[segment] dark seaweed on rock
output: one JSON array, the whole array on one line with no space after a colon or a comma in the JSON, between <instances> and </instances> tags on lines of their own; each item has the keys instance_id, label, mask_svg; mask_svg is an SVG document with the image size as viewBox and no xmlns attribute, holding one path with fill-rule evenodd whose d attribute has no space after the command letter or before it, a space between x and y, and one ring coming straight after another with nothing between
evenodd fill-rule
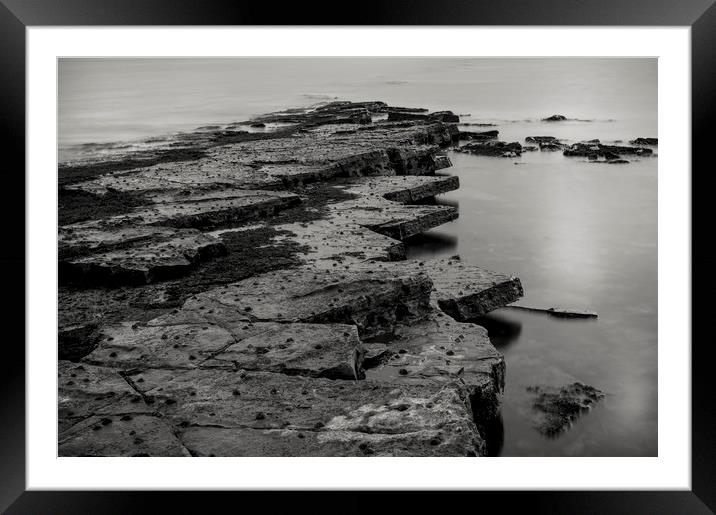
<instances>
[{"instance_id":1,"label":"dark seaweed on rock","mask_svg":"<svg viewBox=\"0 0 716 515\"><path fill-rule=\"evenodd\" d=\"M79 190L69 189L60 187L58 191L58 225L66 225L89 220L106 218L132 212L136 207L151 204L141 193L109 191L105 194L101 195Z\"/></svg>"}]
</instances>

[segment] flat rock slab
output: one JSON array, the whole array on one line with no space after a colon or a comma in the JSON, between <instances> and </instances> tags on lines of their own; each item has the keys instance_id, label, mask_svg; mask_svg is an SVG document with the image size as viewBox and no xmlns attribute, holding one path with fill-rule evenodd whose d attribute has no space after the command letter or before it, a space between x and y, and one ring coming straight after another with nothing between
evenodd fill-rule
<instances>
[{"instance_id":1,"label":"flat rock slab","mask_svg":"<svg viewBox=\"0 0 716 515\"><path fill-rule=\"evenodd\" d=\"M176 323L200 323L206 321L221 325L238 321L297 323L334 323L356 325L361 334L371 334L390 330L396 324L409 322L424 315L428 311L432 284L427 275L416 272L377 271L319 270L308 266L295 269L270 272L199 294L187 300L181 310L160 320L172 320Z\"/></svg>"},{"instance_id":2,"label":"flat rock slab","mask_svg":"<svg viewBox=\"0 0 716 515\"><path fill-rule=\"evenodd\" d=\"M150 325L128 322L104 329L102 340L94 351L84 358L84 362L130 370L136 368L160 368L189 369L198 367L273 371L286 374L335 379L357 379L365 377L362 367L364 352L355 326L334 324L230 323L223 327L214 323Z\"/></svg>"},{"instance_id":3,"label":"flat rock slab","mask_svg":"<svg viewBox=\"0 0 716 515\"><path fill-rule=\"evenodd\" d=\"M469 399L459 383L446 385L372 384L365 381L336 381L262 372L207 370L176 371L154 369L136 373L131 379L143 378L144 395L152 399L157 410L175 427L182 442L194 455L239 456L321 456L344 455L355 456L376 455L451 456L482 455L485 451L484 443L473 421Z\"/></svg>"},{"instance_id":4,"label":"flat rock slab","mask_svg":"<svg viewBox=\"0 0 716 515\"><path fill-rule=\"evenodd\" d=\"M109 415L101 417L92 417L76 425L59 438L58 456L101 456L124 457L147 457L192 456L175 435L173 429L158 417L150 414L126 414L122 415Z\"/></svg>"},{"instance_id":5,"label":"flat rock slab","mask_svg":"<svg viewBox=\"0 0 716 515\"><path fill-rule=\"evenodd\" d=\"M100 252L122 247L128 247L132 245L149 241L159 241L183 235L198 234L198 231L188 230L180 230L169 227L156 227L143 225L139 219L131 216L119 216L104 220L86 222L58 227L58 242L60 258L65 254L74 255Z\"/></svg>"},{"instance_id":6,"label":"flat rock slab","mask_svg":"<svg viewBox=\"0 0 716 515\"><path fill-rule=\"evenodd\" d=\"M474 324L457 322L436 310L422 320L410 325L397 327L386 347L385 354L378 358L379 365L367 371L367 380L372 381L383 381L417 383L432 382L443 384L459 380L469 388L473 395L483 399L492 398L494 402L493 411L496 412L497 403L496 394L503 391L505 376L505 363L503 357L490 342L487 331L482 327Z\"/></svg>"},{"instance_id":7,"label":"flat rock slab","mask_svg":"<svg viewBox=\"0 0 716 515\"><path fill-rule=\"evenodd\" d=\"M93 366L86 363L72 363L61 359L58 363L58 408L59 430L60 434L77 423L92 416L98 416L115 413L130 413L147 411L141 395L131 387L127 381L115 369Z\"/></svg>"},{"instance_id":8,"label":"flat rock slab","mask_svg":"<svg viewBox=\"0 0 716 515\"><path fill-rule=\"evenodd\" d=\"M168 202L159 202L151 207L135 213L145 224L186 228L193 228L206 230L230 226L247 220L267 218L284 209L300 203L300 197L295 194L283 192L250 191L244 190L233 190L213 193L204 193L193 198Z\"/></svg>"},{"instance_id":9,"label":"flat rock slab","mask_svg":"<svg viewBox=\"0 0 716 515\"><path fill-rule=\"evenodd\" d=\"M268 329L264 326L241 328L247 324L233 326L230 331L215 324L178 324L162 326L158 325L146 325L135 322L125 322L119 325L103 328L102 339L95 350L84 358L84 362L127 370L139 367L194 368L200 363L234 343L236 336L250 337Z\"/></svg>"},{"instance_id":10,"label":"flat rock slab","mask_svg":"<svg viewBox=\"0 0 716 515\"><path fill-rule=\"evenodd\" d=\"M310 377L324 377L330 379L358 380L364 378L363 361L366 352L361 343L356 326L341 324L276 324L276 326L255 336L239 340L224 349L202 364L205 367L222 367L234 369L261 370L291 375L298 375Z\"/></svg>"},{"instance_id":11,"label":"flat rock slab","mask_svg":"<svg viewBox=\"0 0 716 515\"><path fill-rule=\"evenodd\" d=\"M395 176L393 177L368 177L351 180L348 184L337 186L348 192L364 197L373 197L378 196L398 203L414 203L444 193L459 189L459 178L455 176Z\"/></svg>"},{"instance_id":12,"label":"flat rock slab","mask_svg":"<svg viewBox=\"0 0 716 515\"><path fill-rule=\"evenodd\" d=\"M351 223L360 225L382 234L398 240L402 240L457 219L459 214L456 208L449 206L433 206L403 205L377 198L371 199L362 198L355 200L341 202L328 206L331 216L335 220L341 220L345 223Z\"/></svg>"},{"instance_id":13,"label":"flat rock slab","mask_svg":"<svg viewBox=\"0 0 716 515\"><path fill-rule=\"evenodd\" d=\"M376 271L399 271L403 273L427 273L433 284L433 296L440 309L458 321L468 321L514 302L524 295L520 280L516 277L494 272L480 267L463 263L458 255L447 259L439 259L422 261L412 260L387 263L375 263L363 266L373 266Z\"/></svg>"},{"instance_id":14,"label":"flat rock slab","mask_svg":"<svg viewBox=\"0 0 716 515\"><path fill-rule=\"evenodd\" d=\"M60 277L63 282L80 282L104 285L145 284L168 279L183 275L197 267L200 262L208 260L225 253L227 249L221 240L202 233L190 233L170 239L151 242L143 242L124 248L63 261L60 268Z\"/></svg>"},{"instance_id":15,"label":"flat rock slab","mask_svg":"<svg viewBox=\"0 0 716 515\"><path fill-rule=\"evenodd\" d=\"M458 130L439 122L402 124L376 123L359 130L360 125L335 125L319 127L283 137L216 146L205 150L205 156L196 160L164 163L105 175L91 180L67 186L99 195L111 190L130 192L149 192L172 188L230 187L240 189L280 189L309 182L322 181L337 177L351 177L368 175L429 174L446 165L443 158L433 158L439 146L451 143Z\"/></svg>"},{"instance_id":16,"label":"flat rock slab","mask_svg":"<svg viewBox=\"0 0 716 515\"><path fill-rule=\"evenodd\" d=\"M274 227L281 233L274 241L278 242L293 242L301 245L304 250L298 253L300 257L305 263L321 268L338 268L343 269L353 263L359 263L369 261L393 261L405 259L405 248L402 242L393 238L378 233L360 225L330 218L326 220L321 220L282 225Z\"/></svg>"},{"instance_id":17,"label":"flat rock slab","mask_svg":"<svg viewBox=\"0 0 716 515\"><path fill-rule=\"evenodd\" d=\"M578 382L561 387L545 386L528 386L527 391L533 393L535 397L533 404L533 427L545 436L554 437L569 429L574 421L592 407L596 403L605 398L605 394L594 387Z\"/></svg>"}]
</instances>

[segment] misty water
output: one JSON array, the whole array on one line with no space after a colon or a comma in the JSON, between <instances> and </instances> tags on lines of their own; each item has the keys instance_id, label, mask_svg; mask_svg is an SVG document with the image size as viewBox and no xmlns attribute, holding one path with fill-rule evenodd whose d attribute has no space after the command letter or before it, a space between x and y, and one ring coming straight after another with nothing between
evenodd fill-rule
<instances>
[{"instance_id":1,"label":"misty water","mask_svg":"<svg viewBox=\"0 0 716 515\"><path fill-rule=\"evenodd\" d=\"M441 172L460 176L461 189L441 196L437 202L459 206L459 219L407 242L409 258L461 255L463 261L520 277L525 290L522 305L587 309L599 312L598 320L566 320L504 308L481 320L507 361L507 376L503 404L502 456L655 456L657 450L657 157L629 158L629 164L612 165L565 157L559 152L527 152L516 158L488 158L448 151L454 166ZM332 100L382 100L392 105L454 110L465 124L491 124L495 127L461 126L463 130L499 129L501 140L523 142L527 136L555 136L571 143L596 138L604 142L627 141L639 137L657 137L657 64L655 59L445 59L379 59L258 58L252 59L87 59L59 60L58 158L62 161L168 144L176 132L189 131L201 125L226 124L274 110ZM529 385L585 382L606 392L608 397L557 438L548 439L533 429ZM564 114L572 120L554 123L539 121L552 114Z\"/></svg>"}]
</instances>

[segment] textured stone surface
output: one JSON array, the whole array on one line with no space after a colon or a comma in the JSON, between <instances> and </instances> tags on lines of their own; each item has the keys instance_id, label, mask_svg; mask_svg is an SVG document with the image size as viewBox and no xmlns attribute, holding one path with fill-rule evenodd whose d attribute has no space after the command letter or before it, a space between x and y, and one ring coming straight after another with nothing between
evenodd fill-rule
<instances>
[{"instance_id":1,"label":"textured stone surface","mask_svg":"<svg viewBox=\"0 0 716 515\"><path fill-rule=\"evenodd\" d=\"M340 177L350 177L370 175L421 174L432 173L436 168L436 160L432 157L438 146L451 143L458 131L439 122L401 124L380 122L367 127L346 125L317 128L294 134L290 137L253 141L213 147L200 160L172 162L104 175L96 179L75 184L67 187L94 193L103 193L109 190L134 192L162 190L168 187L190 189L213 187L244 189L279 189L308 182L322 181Z\"/></svg>"},{"instance_id":2,"label":"textured stone surface","mask_svg":"<svg viewBox=\"0 0 716 515\"><path fill-rule=\"evenodd\" d=\"M189 195L184 199L176 198L170 202L158 202L151 207L136 213L145 224L176 227L204 229L210 229L229 226L247 220L266 218L290 206L300 202L299 196L291 193L241 190L228 190L224 191L210 192L197 195Z\"/></svg>"},{"instance_id":3,"label":"textured stone surface","mask_svg":"<svg viewBox=\"0 0 716 515\"><path fill-rule=\"evenodd\" d=\"M367 372L368 381L382 381L387 380L414 383L430 382L447 383L457 380L476 390L490 389L495 393L501 392L504 387L505 366L503 357L492 345L484 328L474 324L457 322L437 311L433 311L430 315L421 321L407 326L398 326L386 346L386 353L379 361L379 365Z\"/></svg>"},{"instance_id":4,"label":"textured stone surface","mask_svg":"<svg viewBox=\"0 0 716 515\"><path fill-rule=\"evenodd\" d=\"M505 373L503 359L480 326L453 320L467 320L517 299L522 293L519 280L452 260L406 261L402 240L458 217L458 209L423 202L459 187L458 177L434 175L451 164L440 148L458 142L457 116L450 112L424 113L401 107L392 111L409 117L387 122L389 108L382 102L340 103L283 111L227 127L205 127L180 138L187 157L154 157L100 165L101 174L80 167L64 186L86 201L94 195L112 195L127 202L121 213L59 228L61 269L83 287L65 291L65 298L79 310L111 291L112 302L128 302L127 316L108 323L95 314L63 323L66 356L81 361L60 366L60 455L125 456L473 456L486 454L485 429L496 416ZM280 265L266 268L244 261L269 259ZM119 288L90 288L91 281Z\"/></svg>"},{"instance_id":5,"label":"textured stone surface","mask_svg":"<svg viewBox=\"0 0 716 515\"><path fill-rule=\"evenodd\" d=\"M135 244L129 247L90 255L61 262L59 279L63 282L80 282L111 285L120 284L143 284L171 278L186 274L200 263L222 254L226 251L224 244L212 236L199 233L188 233L171 239Z\"/></svg>"},{"instance_id":6,"label":"textured stone surface","mask_svg":"<svg viewBox=\"0 0 716 515\"><path fill-rule=\"evenodd\" d=\"M135 368L158 368L187 369L200 367L275 371L286 374L337 379L356 379L364 377L362 363L365 352L361 345L356 328L352 325L249 323L236 320L223 320L219 323L170 324L163 320L147 325L131 322L104 329L102 340L94 351L85 357L84 362L127 370Z\"/></svg>"},{"instance_id":7,"label":"textured stone surface","mask_svg":"<svg viewBox=\"0 0 716 515\"><path fill-rule=\"evenodd\" d=\"M393 177L367 177L354 179L345 184L337 186L348 192L361 197L382 197L393 202L404 203L413 203L445 193L459 188L459 178L455 176L397 176Z\"/></svg>"},{"instance_id":8,"label":"textured stone surface","mask_svg":"<svg viewBox=\"0 0 716 515\"><path fill-rule=\"evenodd\" d=\"M455 319L461 321L467 321L516 301L524 294L520 280L516 277L494 272L480 267L462 262L459 256L454 256L448 259L439 259L420 261L416 260L400 261L393 263L376 263L362 267L373 266L377 271L392 270L404 273L426 273L431 279L433 286L433 297L440 309Z\"/></svg>"},{"instance_id":9,"label":"textured stone surface","mask_svg":"<svg viewBox=\"0 0 716 515\"><path fill-rule=\"evenodd\" d=\"M118 413L130 413L148 411L142 400L141 395L131 387L116 369L93 366L86 363L76 363L60 360L58 364L58 407L59 429L60 434L77 423L91 416Z\"/></svg>"},{"instance_id":10,"label":"textured stone surface","mask_svg":"<svg viewBox=\"0 0 716 515\"><path fill-rule=\"evenodd\" d=\"M162 317L159 323L165 323L169 320L179 323L221 322L222 320L256 322L275 321L285 323L334 323L355 325L363 335L390 330L396 323L406 323L424 315L429 306L429 297L432 284L427 275L418 273L406 273L362 271L341 271L319 270L312 268L299 268L291 270L267 273L219 288L207 291L190 298L178 312Z\"/></svg>"},{"instance_id":11,"label":"textured stone surface","mask_svg":"<svg viewBox=\"0 0 716 515\"><path fill-rule=\"evenodd\" d=\"M347 224L342 221L331 219L310 222L289 224L277 226L283 233L275 240L279 242L292 242L302 245L305 250L300 253L300 257L306 264L310 264L320 268L338 268L343 269L353 263L360 263L373 260L384 261L391 261L405 259L405 249L401 241L378 233L370 229L357 224Z\"/></svg>"},{"instance_id":12,"label":"textured stone surface","mask_svg":"<svg viewBox=\"0 0 716 515\"><path fill-rule=\"evenodd\" d=\"M509 143L502 141L480 141L478 142L472 142L457 148L456 151L471 154L495 157L515 157L521 155L523 148L519 142L513 142Z\"/></svg>"},{"instance_id":13,"label":"textured stone surface","mask_svg":"<svg viewBox=\"0 0 716 515\"><path fill-rule=\"evenodd\" d=\"M191 456L188 450L182 445L171 427L162 421L159 417L149 414L124 414L90 418L73 427L60 437L58 456L158 457L181 456Z\"/></svg>"},{"instance_id":14,"label":"textured stone surface","mask_svg":"<svg viewBox=\"0 0 716 515\"><path fill-rule=\"evenodd\" d=\"M279 324L255 336L238 340L201 365L207 367L225 367L235 369L262 370L286 374L335 379L356 380L364 378L363 361L366 352L359 339L356 327L352 325L338 324Z\"/></svg>"},{"instance_id":15,"label":"textured stone surface","mask_svg":"<svg viewBox=\"0 0 716 515\"><path fill-rule=\"evenodd\" d=\"M131 379L142 378L146 396L151 399L159 412L176 427L181 441L193 454L225 456L337 455L360 456L365 455L462 456L484 454L484 444L472 419L472 412L467 394L459 384L442 386L336 381L262 372L215 370L170 371L154 369L138 373Z\"/></svg>"},{"instance_id":16,"label":"textured stone surface","mask_svg":"<svg viewBox=\"0 0 716 515\"><path fill-rule=\"evenodd\" d=\"M360 225L395 239L402 240L454 220L459 216L456 208L449 206L435 206L403 205L389 202L389 201L376 205L377 199L360 199L353 201L348 201L328 206L333 219Z\"/></svg>"}]
</instances>

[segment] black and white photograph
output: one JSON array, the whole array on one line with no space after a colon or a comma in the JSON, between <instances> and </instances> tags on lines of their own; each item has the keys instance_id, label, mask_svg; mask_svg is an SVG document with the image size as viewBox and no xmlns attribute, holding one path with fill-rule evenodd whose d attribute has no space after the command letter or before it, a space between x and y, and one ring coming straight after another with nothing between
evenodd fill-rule
<instances>
[{"instance_id":1,"label":"black and white photograph","mask_svg":"<svg viewBox=\"0 0 716 515\"><path fill-rule=\"evenodd\" d=\"M69 57L57 59L57 220L58 284L57 454L61 457L657 457L659 440L658 405L658 59L654 57L425 57Z\"/></svg>"}]
</instances>

